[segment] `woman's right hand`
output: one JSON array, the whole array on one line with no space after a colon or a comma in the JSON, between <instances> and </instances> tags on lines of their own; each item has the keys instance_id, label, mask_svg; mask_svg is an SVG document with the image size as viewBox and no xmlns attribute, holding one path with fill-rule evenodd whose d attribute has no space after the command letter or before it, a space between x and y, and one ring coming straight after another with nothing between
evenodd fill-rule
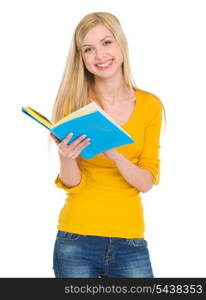
<instances>
[{"instance_id":1,"label":"woman's right hand","mask_svg":"<svg viewBox=\"0 0 206 300\"><path fill-rule=\"evenodd\" d=\"M90 138L86 138L85 140L86 135L82 135L76 139L71 143L68 146L67 142L72 138L72 135L70 134L63 140L62 141L57 138L53 133L50 133L51 136L57 145L58 147L59 156L64 158L75 159L76 159L80 152L86 147L90 144ZM81 140L85 139L84 140L84 141Z\"/></svg>"}]
</instances>

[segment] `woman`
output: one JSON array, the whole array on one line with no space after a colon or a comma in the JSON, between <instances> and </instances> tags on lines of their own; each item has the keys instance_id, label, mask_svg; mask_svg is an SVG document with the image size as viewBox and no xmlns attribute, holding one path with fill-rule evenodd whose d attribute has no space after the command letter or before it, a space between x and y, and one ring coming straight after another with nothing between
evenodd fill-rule
<instances>
[{"instance_id":1,"label":"woman","mask_svg":"<svg viewBox=\"0 0 206 300\"><path fill-rule=\"evenodd\" d=\"M133 81L129 65L127 42L119 21L113 14L102 12L96 12L85 16L78 25L74 33L64 73L53 110L52 119L55 122L66 115L93 101L99 104L113 119L119 125L131 135L135 143L108 150L88 160L81 157L81 151L93 141L82 135L69 144L70 134L62 141L51 135L57 145L60 163L60 171L55 181L56 187L63 188L67 193L67 198L59 216L58 230L54 248L53 265L55 277L154 277L146 240L144 238L144 220L140 192L144 193L151 190L152 186L159 183L160 161L158 157L163 105L158 97L151 93L138 89Z\"/></svg>"}]
</instances>

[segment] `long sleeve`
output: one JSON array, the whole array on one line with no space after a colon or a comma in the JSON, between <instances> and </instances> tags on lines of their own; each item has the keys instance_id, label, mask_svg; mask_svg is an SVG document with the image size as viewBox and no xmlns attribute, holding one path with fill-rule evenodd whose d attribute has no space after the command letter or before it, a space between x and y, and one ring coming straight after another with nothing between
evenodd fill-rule
<instances>
[{"instance_id":1,"label":"long sleeve","mask_svg":"<svg viewBox=\"0 0 206 300\"><path fill-rule=\"evenodd\" d=\"M83 170L82 171L80 166L81 174L81 179L79 184L75 186L70 188L64 185L59 176L59 173L57 176L54 182L55 182L56 186L59 188L61 188L65 190L66 192L71 193L78 193L86 184L86 177ZM69 104L67 102L66 108L64 112L64 117L68 115L69 108ZM78 161L80 160L78 159L77 159Z\"/></svg>"},{"instance_id":2,"label":"long sleeve","mask_svg":"<svg viewBox=\"0 0 206 300\"><path fill-rule=\"evenodd\" d=\"M153 183L157 185L159 183L160 179L160 161L159 157L160 143L160 136L162 124L162 105L158 98L155 98L155 106L153 106L152 116L147 124L145 129L144 142L143 149L140 155L138 163L138 166L145 169L149 170L153 176Z\"/></svg>"},{"instance_id":3,"label":"long sleeve","mask_svg":"<svg viewBox=\"0 0 206 300\"><path fill-rule=\"evenodd\" d=\"M59 176L59 173L58 175L56 179L55 178L55 183L58 188L62 188L63 189L67 192L72 193L76 193L80 191L86 184L86 177L84 173L82 171L81 174L81 179L79 184L75 186L70 188L64 185Z\"/></svg>"}]
</instances>

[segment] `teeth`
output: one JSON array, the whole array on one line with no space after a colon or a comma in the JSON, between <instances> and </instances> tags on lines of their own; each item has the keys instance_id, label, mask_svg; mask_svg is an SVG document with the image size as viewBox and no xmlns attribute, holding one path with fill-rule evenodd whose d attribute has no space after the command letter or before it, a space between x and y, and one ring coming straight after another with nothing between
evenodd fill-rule
<instances>
[{"instance_id":1,"label":"teeth","mask_svg":"<svg viewBox=\"0 0 206 300\"><path fill-rule=\"evenodd\" d=\"M97 66L102 66L103 67L109 65L111 62L111 60L106 63L102 64L97 64Z\"/></svg>"}]
</instances>

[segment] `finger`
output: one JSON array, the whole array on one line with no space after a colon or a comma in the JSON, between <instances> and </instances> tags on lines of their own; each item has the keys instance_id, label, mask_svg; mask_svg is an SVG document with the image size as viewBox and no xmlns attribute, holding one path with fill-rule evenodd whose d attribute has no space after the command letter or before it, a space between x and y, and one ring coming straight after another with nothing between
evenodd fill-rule
<instances>
[{"instance_id":1,"label":"finger","mask_svg":"<svg viewBox=\"0 0 206 300\"><path fill-rule=\"evenodd\" d=\"M74 159L77 158L82 151L84 149L81 149L74 154L73 154L72 158L73 157ZM84 148L85 148L89 145L88 144L83 147Z\"/></svg>"},{"instance_id":2,"label":"finger","mask_svg":"<svg viewBox=\"0 0 206 300\"><path fill-rule=\"evenodd\" d=\"M70 145L73 150L77 145L81 143L82 141L86 136L84 133L83 135L82 135L78 138L73 141Z\"/></svg>"},{"instance_id":3,"label":"finger","mask_svg":"<svg viewBox=\"0 0 206 300\"><path fill-rule=\"evenodd\" d=\"M76 150L74 153L73 151L72 158L76 158L81 152L84 148L85 148L90 144L92 144L88 141L85 142L85 141L81 143L79 148L74 150Z\"/></svg>"},{"instance_id":4,"label":"finger","mask_svg":"<svg viewBox=\"0 0 206 300\"><path fill-rule=\"evenodd\" d=\"M74 133L69 133L64 140L62 140L61 144L64 145L66 145L68 141L72 138L73 134Z\"/></svg>"},{"instance_id":5,"label":"finger","mask_svg":"<svg viewBox=\"0 0 206 300\"><path fill-rule=\"evenodd\" d=\"M87 147L87 145L91 139L89 138L86 139L82 141L77 145L76 144L75 150L79 151L77 150L84 148L86 145Z\"/></svg>"},{"instance_id":6,"label":"finger","mask_svg":"<svg viewBox=\"0 0 206 300\"><path fill-rule=\"evenodd\" d=\"M69 150L69 156L73 158L74 158L74 155L76 158L76 154L77 155L88 145L88 141L84 141L82 142L75 147Z\"/></svg>"}]
</instances>

